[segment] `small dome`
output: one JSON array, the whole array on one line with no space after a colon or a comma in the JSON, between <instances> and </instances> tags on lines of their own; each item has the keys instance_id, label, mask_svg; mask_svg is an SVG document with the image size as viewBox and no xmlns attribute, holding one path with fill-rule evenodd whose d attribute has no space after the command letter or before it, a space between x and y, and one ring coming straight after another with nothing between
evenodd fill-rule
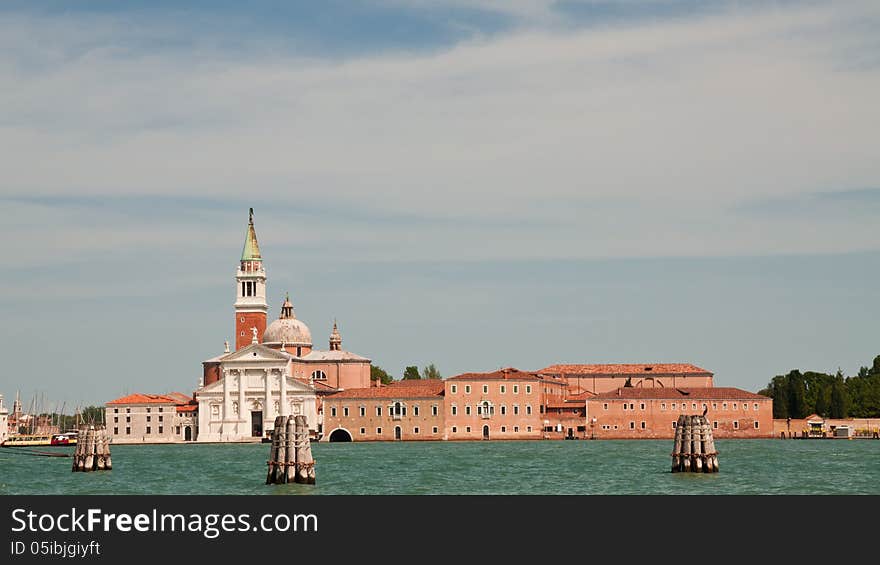
<instances>
[{"instance_id":1,"label":"small dome","mask_svg":"<svg viewBox=\"0 0 880 565\"><path fill-rule=\"evenodd\" d=\"M263 344L274 344L312 346L312 339L310 331L306 324L295 318L280 318L275 320L268 326L263 335Z\"/></svg>"}]
</instances>

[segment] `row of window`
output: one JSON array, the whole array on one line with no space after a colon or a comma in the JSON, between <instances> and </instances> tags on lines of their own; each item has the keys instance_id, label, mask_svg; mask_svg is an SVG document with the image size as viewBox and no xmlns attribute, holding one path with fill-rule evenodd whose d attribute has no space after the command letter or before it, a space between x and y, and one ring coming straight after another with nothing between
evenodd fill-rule
<instances>
[{"instance_id":1,"label":"row of window","mask_svg":"<svg viewBox=\"0 0 880 565\"><path fill-rule=\"evenodd\" d=\"M406 416L406 406L400 402L396 402L389 406L389 414L393 416ZM420 416L420 409L418 404L412 404L413 416ZM431 406L431 415L436 417L439 413L439 406L435 404ZM342 406L342 416L347 418L350 414L348 406ZM366 406L359 406L359 417L365 417L366 413ZM333 406L329 409L332 417L336 417L338 412L337 407ZM376 406L376 416L382 416L382 406Z\"/></svg>"},{"instance_id":2,"label":"row of window","mask_svg":"<svg viewBox=\"0 0 880 565\"><path fill-rule=\"evenodd\" d=\"M622 410L635 410L635 403L622 403ZM680 405L682 411L689 409L687 403L682 402ZM748 403L742 402L742 410L748 411L749 407ZM678 410L678 403L671 403L671 410ZM723 401L721 410L728 410L728 403ZM643 402L638 405L640 410L646 410L646 404ZM712 402L712 410L718 410L718 402ZM739 404L735 402L732 405L732 410L739 410ZM667 403L663 402L660 406L661 410L667 410ZM698 410L698 403L691 403L691 409ZM609 403L603 403L603 410L609 410ZM753 407L755 411L759 410L759 404L754 402ZM699 408L707 409L707 403L701 403Z\"/></svg>"},{"instance_id":3,"label":"row of window","mask_svg":"<svg viewBox=\"0 0 880 565\"><path fill-rule=\"evenodd\" d=\"M126 426L125 429L125 435L131 435L131 427ZM181 434L181 426L176 426L175 431L176 436ZM147 426L145 430L145 434L151 434L152 430L151 426ZM164 426L158 426L158 434L164 434ZM113 435L119 435L119 427L113 427Z\"/></svg>"},{"instance_id":4,"label":"row of window","mask_svg":"<svg viewBox=\"0 0 880 565\"><path fill-rule=\"evenodd\" d=\"M519 385L512 385L512 394L519 394ZM525 385L525 394L532 394L532 385ZM452 384L450 390L451 394L457 394L457 384ZM488 394L489 390L489 385L484 385L482 385L482 394ZM471 394L471 385L464 385L464 390L465 394ZM507 385L500 385L499 390L501 394L505 394Z\"/></svg>"},{"instance_id":5,"label":"row of window","mask_svg":"<svg viewBox=\"0 0 880 565\"><path fill-rule=\"evenodd\" d=\"M127 424L131 422L131 416L126 416L125 420ZM164 417L160 415L159 417L158 415L158 422L163 422ZM118 416L114 416L114 423L118 423L119 422L119 418ZM146 416L146 422L151 422L151 416Z\"/></svg>"},{"instance_id":6,"label":"row of window","mask_svg":"<svg viewBox=\"0 0 880 565\"><path fill-rule=\"evenodd\" d=\"M114 415L119 413L119 408L114 408L113 411ZM158 407L158 412L161 413L164 411L164 407ZM131 408L126 408L124 413L131 413ZM146 409L146 413L151 413L151 409L152 408L148 407Z\"/></svg>"},{"instance_id":7,"label":"row of window","mask_svg":"<svg viewBox=\"0 0 880 565\"><path fill-rule=\"evenodd\" d=\"M457 426L451 426L451 433L458 433L458 429ZM503 433L507 431L507 426L501 426L499 430ZM519 433L519 426L513 426L513 433ZM465 433L471 433L471 427L466 425L465 429ZM526 430L528 432L532 432L532 427L527 425Z\"/></svg>"},{"instance_id":8,"label":"row of window","mask_svg":"<svg viewBox=\"0 0 880 565\"><path fill-rule=\"evenodd\" d=\"M618 429L618 425L613 425L603 424L602 427L603 430ZM636 421L629 421L629 429L636 429ZM639 429L646 429L646 422L642 420L639 424ZM733 429L739 429L739 421L733 420ZM718 422L713 420L712 425L713 429L718 429ZM756 419L753 423L755 429L759 429L759 423ZM677 426L677 421L672 421L671 426L674 430Z\"/></svg>"},{"instance_id":9,"label":"row of window","mask_svg":"<svg viewBox=\"0 0 880 565\"><path fill-rule=\"evenodd\" d=\"M494 415L494 406L486 402L476 405L476 411L477 415ZM454 416L458 415L458 409L456 404L450 404L450 413ZM507 405L499 405L499 411L501 415L507 415ZM512 405L512 413L515 415L519 415L520 411L519 405ZM532 414L532 409L531 405L525 405L525 412L528 416ZM470 405L465 405L465 415L471 415L472 413Z\"/></svg>"}]
</instances>

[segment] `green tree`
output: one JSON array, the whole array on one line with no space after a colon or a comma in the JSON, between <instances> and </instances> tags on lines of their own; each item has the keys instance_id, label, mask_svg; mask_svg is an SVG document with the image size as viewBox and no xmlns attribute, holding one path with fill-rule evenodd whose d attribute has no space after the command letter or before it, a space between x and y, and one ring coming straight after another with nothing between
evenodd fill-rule
<instances>
[{"instance_id":1,"label":"green tree","mask_svg":"<svg viewBox=\"0 0 880 565\"><path fill-rule=\"evenodd\" d=\"M799 370L792 370L788 375L788 389L789 411L789 416L793 418L805 418L809 409L806 402L806 388L803 376Z\"/></svg>"},{"instance_id":2,"label":"green tree","mask_svg":"<svg viewBox=\"0 0 880 565\"><path fill-rule=\"evenodd\" d=\"M441 379L442 377L439 371L433 363L431 363L423 369L422 374L422 378L427 379Z\"/></svg>"},{"instance_id":3,"label":"green tree","mask_svg":"<svg viewBox=\"0 0 880 565\"><path fill-rule=\"evenodd\" d=\"M406 366L403 376L403 380L417 380L421 378L419 371L417 366Z\"/></svg>"},{"instance_id":4,"label":"green tree","mask_svg":"<svg viewBox=\"0 0 880 565\"><path fill-rule=\"evenodd\" d=\"M379 380L383 384L390 384L394 380L392 376L388 374L385 370L378 366L371 365L370 372L370 377L372 381Z\"/></svg>"},{"instance_id":5,"label":"green tree","mask_svg":"<svg viewBox=\"0 0 880 565\"><path fill-rule=\"evenodd\" d=\"M829 413L829 403L828 394L829 390L824 387L817 391L814 413L824 417L827 417Z\"/></svg>"},{"instance_id":6,"label":"green tree","mask_svg":"<svg viewBox=\"0 0 880 565\"><path fill-rule=\"evenodd\" d=\"M845 386L842 372L838 371L831 388L830 410L832 418L848 418L849 400Z\"/></svg>"}]
</instances>

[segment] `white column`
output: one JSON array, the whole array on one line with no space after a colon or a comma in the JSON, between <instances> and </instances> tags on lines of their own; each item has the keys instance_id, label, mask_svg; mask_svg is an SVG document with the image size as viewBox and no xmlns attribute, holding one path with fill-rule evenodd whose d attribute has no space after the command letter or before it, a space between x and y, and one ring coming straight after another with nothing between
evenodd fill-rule
<instances>
[{"instance_id":1,"label":"white column","mask_svg":"<svg viewBox=\"0 0 880 565\"><path fill-rule=\"evenodd\" d=\"M265 369L264 381L265 387L264 411L263 416L264 421L274 421L272 392L271 383L272 378L271 369Z\"/></svg>"},{"instance_id":2,"label":"white column","mask_svg":"<svg viewBox=\"0 0 880 565\"><path fill-rule=\"evenodd\" d=\"M238 382L239 388L238 393L239 415L239 421L243 422L247 420L246 419L244 414L245 402L245 389L246 369L240 369L238 373Z\"/></svg>"},{"instance_id":3,"label":"white column","mask_svg":"<svg viewBox=\"0 0 880 565\"><path fill-rule=\"evenodd\" d=\"M228 418L229 415L228 410L228 394L230 373L228 369L223 369L223 395L222 414L222 418L221 422L225 422Z\"/></svg>"},{"instance_id":4,"label":"white column","mask_svg":"<svg viewBox=\"0 0 880 565\"><path fill-rule=\"evenodd\" d=\"M280 416L289 416L289 410L287 398L287 369L285 369L281 372L280 377L281 381L280 386Z\"/></svg>"}]
</instances>

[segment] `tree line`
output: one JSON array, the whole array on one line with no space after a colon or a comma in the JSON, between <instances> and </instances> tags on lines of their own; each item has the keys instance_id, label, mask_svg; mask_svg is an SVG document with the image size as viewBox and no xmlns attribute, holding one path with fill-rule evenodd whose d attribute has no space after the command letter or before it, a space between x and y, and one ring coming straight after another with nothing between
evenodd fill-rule
<instances>
[{"instance_id":1,"label":"tree line","mask_svg":"<svg viewBox=\"0 0 880 565\"><path fill-rule=\"evenodd\" d=\"M401 380L436 379L442 379L442 375L432 362L420 371L418 366L406 366ZM378 380L383 384L390 384L396 379L381 367L373 365L371 368L371 380Z\"/></svg>"},{"instance_id":2,"label":"tree line","mask_svg":"<svg viewBox=\"0 0 880 565\"><path fill-rule=\"evenodd\" d=\"M826 418L869 418L880 417L880 355L877 355L870 367L866 366L861 367L856 376L847 377L839 368L835 375L811 371L802 372L796 369L785 375L776 375L759 394L773 398L773 418L785 418L800 419L814 413Z\"/></svg>"}]
</instances>

